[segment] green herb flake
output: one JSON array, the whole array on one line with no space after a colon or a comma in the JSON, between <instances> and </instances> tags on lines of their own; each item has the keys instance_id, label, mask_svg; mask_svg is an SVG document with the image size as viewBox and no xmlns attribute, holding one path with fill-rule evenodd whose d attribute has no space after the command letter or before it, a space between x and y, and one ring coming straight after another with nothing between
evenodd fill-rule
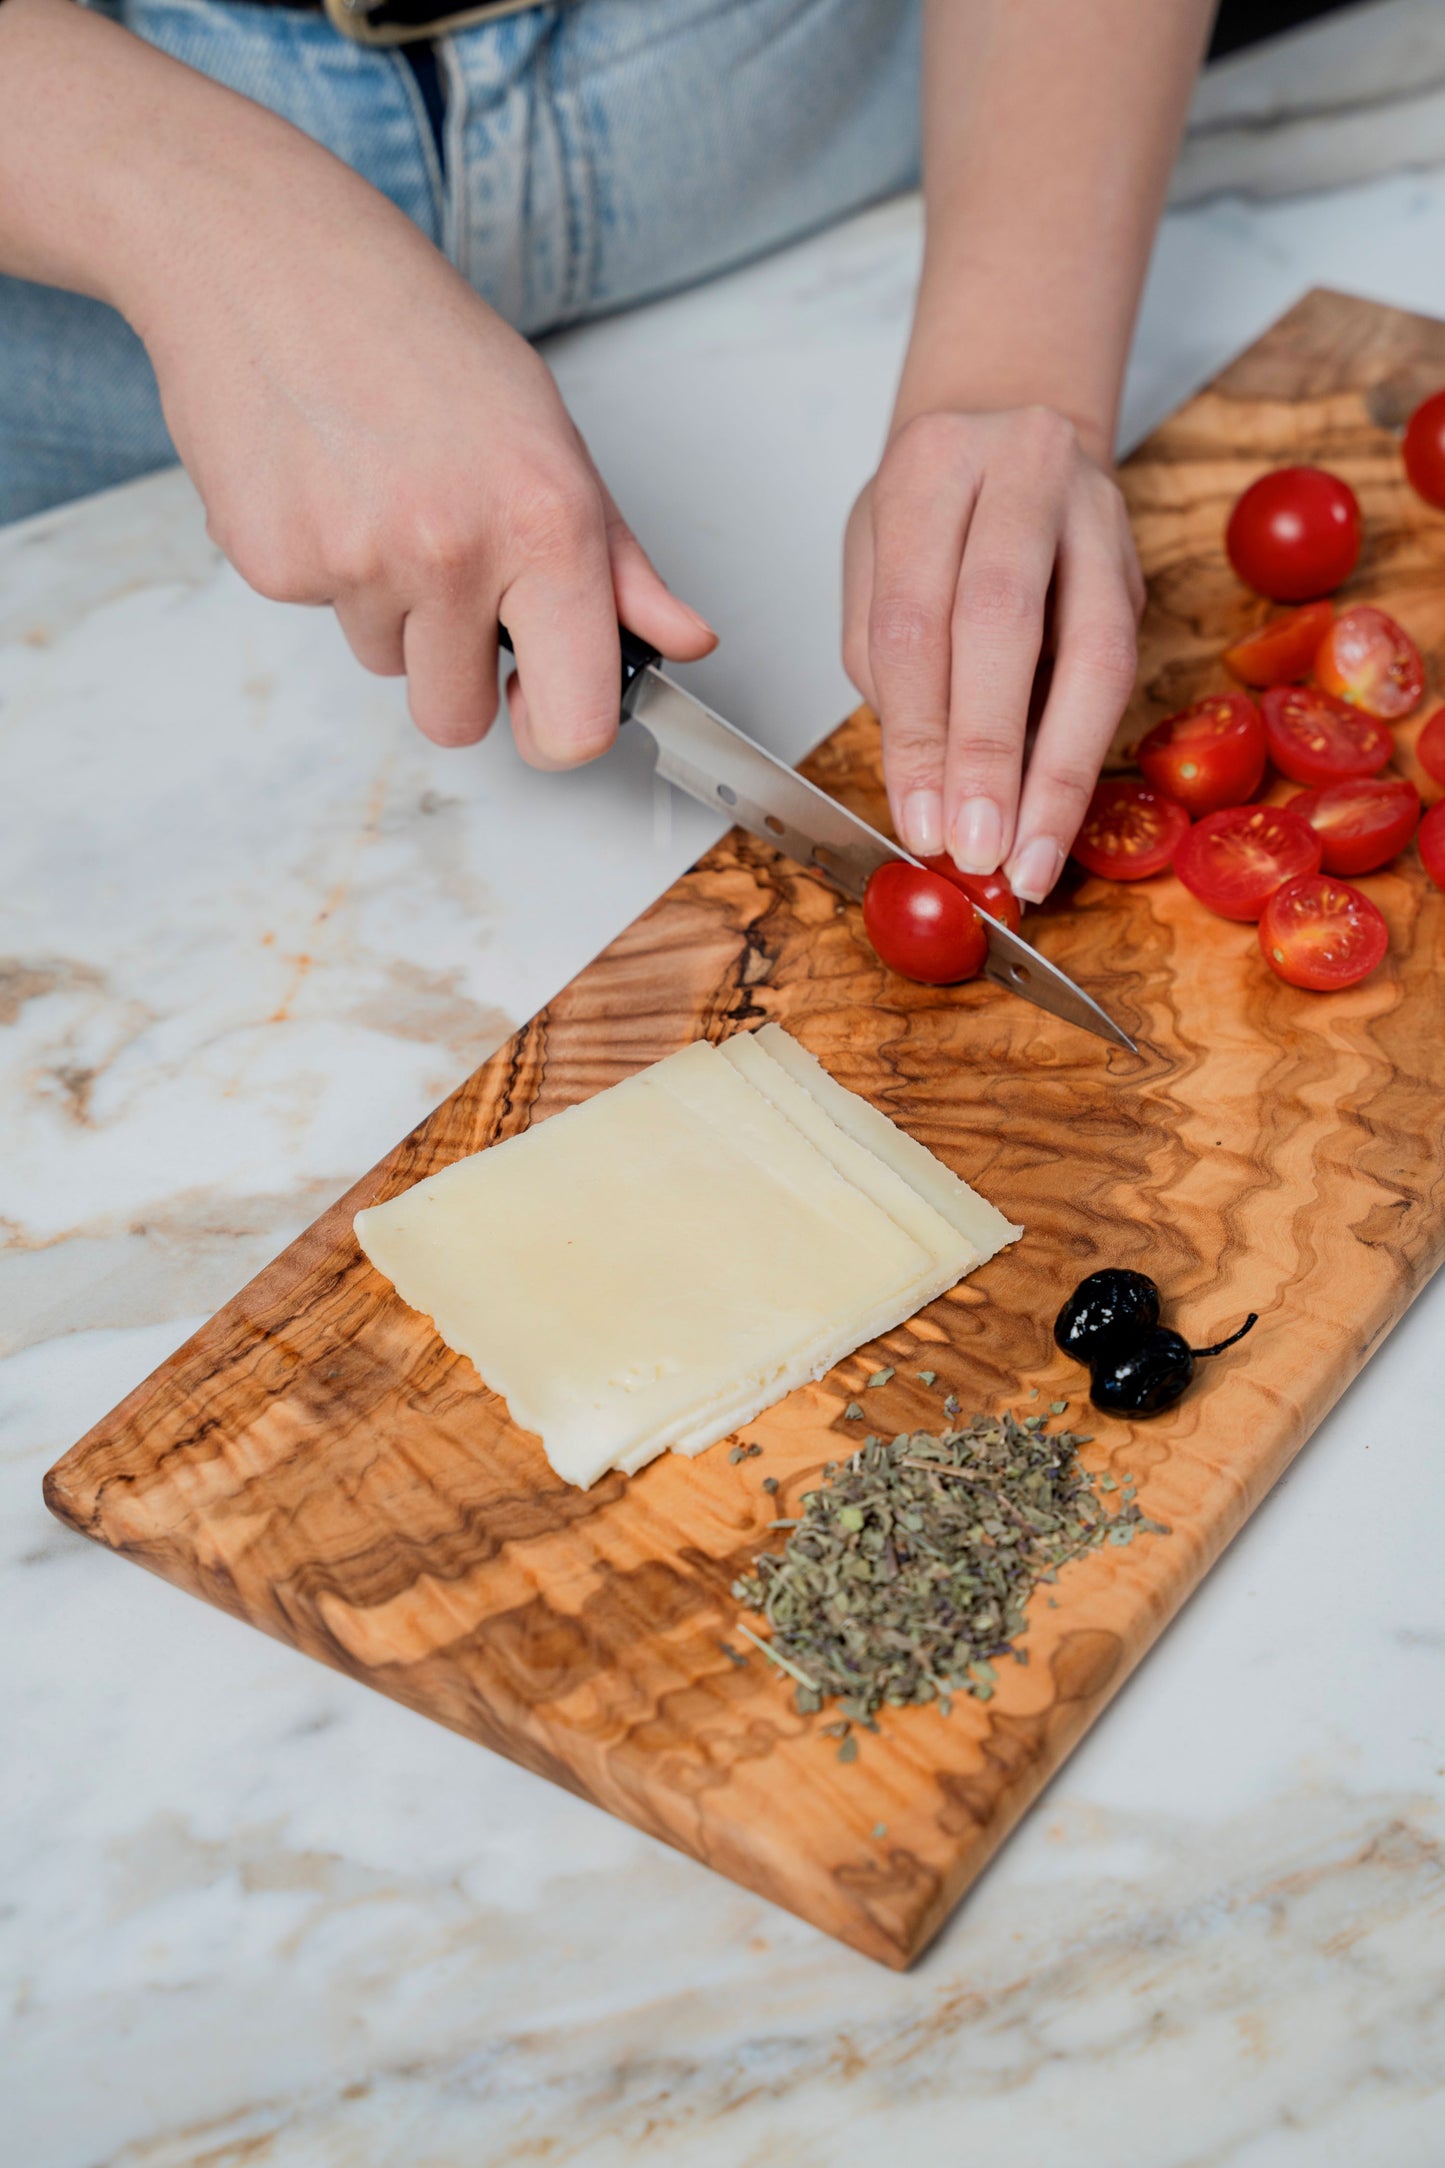
<instances>
[{"instance_id":1,"label":"green herb flake","mask_svg":"<svg viewBox=\"0 0 1445 2168\"><path fill-rule=\"evenodd\" d=\"M931 1388L937 1381L937 1373L932 1370L922 1370L915 1373L919 1381Z\"/></svg>"},{"instance_id":2,"label":"green herb flake","mask_svg":"<svg viewBox=\"0 0 1445 2168\"><path fill-rule=\"evenodd\" d=\"M888 1835L888 1825L884 1822L880 1821L873 1826L872 1835L875 1840L880 1840Z\"/></svg>"},{"instance_id":3,"label":"green herb flake","mask_svg":"<svg viewBox=\"0 0 1445 2168\"><path fill-rule=\"evenodd\" d=\"M768 1476L763 1478L761 1487L766 1494L775 1495L780 1488L778 1478Z\"/></svg>"},{"instance_id":4,"label":"green herb flake","mask_svg":"<svg viewBox=\"0 0 1445 2168\"><path fill-rule=\"evenodd\" d=\"M746 1456L746 1449L739 1445L731 1448L728 1455L729 1464L738 1465Z\"/></svg>"},{"instance_id":5,"label":"green herb flake","mask_svg":"<svg viewBox=\"0 0 1445 2168\"><path fill-rule=\"evenodd\" d=\"M864 1389L877 1389L885 1386L891 1381L895 1374L895 1367L889 1366L876 1371L867 1378Z\"/></svg>"},{"instance_id":6,"label":"green herb flake","mask_svg":"<svg viewBox=\"0 0 1445 2168\"><path fill-rule=\"evenodd\" d=\"M864 1416L864 1410L861 1404L856 1401L852 1401L846 1407L844 1413L844 1419L848 1421L862 1420Z\"/></svg>"},{"instance_id":7,"label":"green herb flake","mask_svg":"<svg viewBox=\"0 0 1445 2168\"><path fill-rule=\"evenodd\" d=\"M851 1733L842 1740L837 1749L837 1761L846 1765L857 1761L859 1750L857 1739Z\"/></svg>"},{"instance_id":8,"label":"green herb flake","mask_svg":"<svg viewBox=\"0 0 1445 2168\"><path fill-rule=\"evenodd\" d=\"M1097 1479L1097 1488L1106 1493L1115 1491L1118 1487L1117 1481L1112 1474L1106 1472L1099 1475Z\"/></svg>"},{"instance_id":9,"label":"green herb flake","mask_svg":"<svg viewBox=\"0 0 1445 2168\"><path fill-rule=\"evenodd\" d=\"M900 1432L890 1442L870 1432L850 1457L828 1465L824 1480L800 1499L796 1519L777 1520L786 1547L763 1555L734 1585L734 1596L766 1625L768 1641L738 1628L796 1681L802 1714L833 1704L841 1724L876 1731L878 1710L932 1702L946 1715L960 1694L985 1702L996 1692L1000 1659L1020 1660L1030 1598L1078 1557L1107 1544L1126 1544L1142 1531L1168 1533L1128 1502L1106 1513L1094 1477L1078 1464L1079 1435L1043 1429L1044 1418L1006 1413L976 1416L940 1432Z\"/></svg>"},{"instance_id":10,"label":"green herb flake","mask_svg":"<svg viewBox=\"0 0 1445 2168\"><path fill-rule=\"evenodd\" d=\"M1067 1409L1067 1403L1061 1399L1050 1403L1050 1412L1054 1415L1061 1415L1065 1413Z\"/></svg>"}]
</instances>

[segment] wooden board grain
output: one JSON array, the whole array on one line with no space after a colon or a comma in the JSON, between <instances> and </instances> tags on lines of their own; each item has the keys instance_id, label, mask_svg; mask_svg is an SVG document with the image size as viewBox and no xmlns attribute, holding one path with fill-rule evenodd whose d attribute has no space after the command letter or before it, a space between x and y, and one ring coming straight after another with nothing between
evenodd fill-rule
<instances>
[{"instance_id":1,"label":"wooden board grain","mask_svg":"<svg viewBox=\"0 0 1445 2168\"><path fill-rule=\"evenodd\" d=\"M1253 930L1210 918L1169 876L1130 888L1074 882L1031 925L1041 947L1109 1004L1146 1051L1139 1063L983 984L941 993L890 978L870 955L856 912L803 870L734 832L337 1205L70 1452L47 1478L49 1504L69 1524L212 1602L608 1808L888 1964L913 1958L1434 1268L1445 1249L1441 1124L1445 1045L1444 901L1410 858L1366 882L1392 926L1389 963L1363 987L1325 999L1283 987L1261 965ZM715 1038L772 1017L1028 1227L1025 1239L919 1318L745 1428L763 1455L733 1465L725 1447L576 1492L554 1479L533 1439L364 1262L350 1230L353 1212L704 1035ZM729 1587L829 1459L857 1440L841 1411L866 1374L887 1361L899 1374L867 1403L882 1432L937 1422L938 1402L911 1374L928 1367L972 1409L1078 1399L1080 1374L1052 1350L1049 1321L1078 1275L1106 1261L1149 1270L1196 1338L1258 1309L1261 1325L1172 1415L1150 1426L1091 1416L1092 1464L1138 1475L1142 1507L1173 1530L1080 1561L1030 1614L1028 1667L1005 1664L992 1703L888 1713L848 1766L757 1655L740 1668L722 1651L739 1617ZM1263 612L1227 575L1219 540L1228 502L1263 467L1306 455L1344 472L1361 493L1370 541L1351 591L1394 607L1428 647L1445 654L1445 522L1408 494L1389 427L1417 391L1445 380L1445 325L1316 293L1148 441L1124 476L1151 590L1139 694L1122 737L1218 681L1218 649ZM883 816L874 722L858 713L812 757L814 779L875 820Z\"/></svg>"}]
</instances>

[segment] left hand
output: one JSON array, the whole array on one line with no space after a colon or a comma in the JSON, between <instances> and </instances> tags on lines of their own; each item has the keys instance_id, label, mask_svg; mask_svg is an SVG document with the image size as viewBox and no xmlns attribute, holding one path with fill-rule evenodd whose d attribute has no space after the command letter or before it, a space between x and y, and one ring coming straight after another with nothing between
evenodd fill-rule
<instances>
[{"instance_id":1,"label":"left hand","mask_svg":"<svg viewBox=\"0 0 1445 2168\"><path fill-rule=\"evenodd\" d=\"M850 515L845 543L843 660L853 682L881 719L887 788L897 834L917 857L948 850L963 871L991 872L1003 865L1017 895L1040 902L1057 880L1134 682L1144 589L1122 497L1106 466L1086 450L1071 422L1050 408L1036 406L997 412L926 411L900 426ZM1025 739L1035 692L1047 683L1025 776Z\"/></svg>"}]
</instances>

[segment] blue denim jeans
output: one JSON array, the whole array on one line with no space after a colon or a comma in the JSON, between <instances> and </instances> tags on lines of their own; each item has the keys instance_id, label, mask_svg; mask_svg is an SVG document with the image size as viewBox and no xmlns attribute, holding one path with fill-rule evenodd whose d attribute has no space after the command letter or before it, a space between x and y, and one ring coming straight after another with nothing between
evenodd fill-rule
<instances>
[{"instance_id":1,"label":"blue denim jeans","mask_svg":"<svg viewBox=\"0 0 1445 2168\"><path fill-rule=\"evenodd\" d=\"M918 165L918 0L560 0L456 33L437 48L446 108L439 145L414 73L400 54L351 45L318 13L239 0L91 0L146 40L288 117L385 192L452 260L481 295L529 336L658 295L764 252L914 181ZM0 522L144 473L174 459L146 351L122 319L103 303L0 276Z\"/></svg>"}]
</instances>

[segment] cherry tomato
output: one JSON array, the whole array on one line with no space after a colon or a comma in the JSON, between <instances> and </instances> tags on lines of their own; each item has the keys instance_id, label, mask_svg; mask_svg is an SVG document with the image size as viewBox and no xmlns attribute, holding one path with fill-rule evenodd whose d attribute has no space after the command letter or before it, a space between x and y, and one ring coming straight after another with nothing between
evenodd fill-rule
<instances>
[{"instance_id":1,"label":"cherry tomato","mask_svg":"<svg viewBox=\"0 0 1445 2168\"><path fill-rule=\"evenodd\" d=\"M1263 694L1261 704L1270 758L1282 775L1313 788L1350 777L1376 774L1389 758L1394 744L1384 724L1329 694L1309 687L1273 687Z\"/></svg>"},{"instance_id":2,"label":"cherry tomato","mask_svg":"<svg viewBox=\"0 0 1445 2168\"><path fill-rule=\"evenodd\" d=\"M962 872L946 853L921 860L929 870L952 882L966 894L977 908L1003 923L1009 930L1018 933L1021 923L1021 907L1003 873L979 875Z\"/></svg>"},{"instance_id":3,"label":"cherry tomato","mask_svg":"<svg viewBox=\"0 0 1445 2168\"><path fill-rule=\"evenodd\" d=\"M894 859L877 868L868 880L863 899L864 924L869 938L883 962L901 975L929 985L953 984L976 975L986 957L988 940L977 910L959 888L935 874Z\"/></svg>"},{"instance_id":4,"label":"cherry tomato","mask_svg":"<svg viewBox=\"0 0 1445 2168\"><path fill-rule=\"evenodd\" d=\"M1274 972L1289 984L1310 990L1328 991L1357 983L1377 967L1388 950L1388 925L1376 905L1358 889L1332 876L1318 873L1287 881L1269 900L1260 919L1258 932L1261 950Z\"/></svg>"},{"instance_id":5,"label":"cherry tomato","mask_svg":"<svg viewBox=\"0 0 1445 2168\"><path fill-rule=\"evenodd\" d=\"M1322 870L1328 874L1349 876L1376 870L1404 849L1420 820L1420 796L1413 783L1400 777L1382 776L1348 779L1291 798L1287 809L1308 822L1322 842Z\"/></svg>"},{"instance_id":6,"label":"cherry tomato","mask_svg":"<svg viewBox=\"0 0 1445 2168\"><path fill-rule=\"evenodd\" d=\"M1421 858L1428 876L1437 887L1445 891L1445 800L1430 810L1424 817L1416 835Z\"/></svg>"},{"instance_id":7,"label":"cherry tomato","mask_svg":"<svg viewBox=\"0 0 1445 2168\"><path fill-rule=\"evenodd\" d=\"M1319 687L1374 716L1394 723L1409 715L1418 704L1424 689L1424 665L1418 648L1398 624L1384 612L1370 606L1357 606L1342 613L1334 622L1317 652L1314 674Z\"/></svg>"},{"instance_id":8,"label":"cherry tomato","mask_svg":"<svg viewBox=\"0 0 1445 2168\"><path fill-rule=\"evenodd\" d=\"M1153 727L1137 747L1138 763L1147 781L1182 804L1193 817L1249 799L1263 778L1267 755L1265 732L1257 705L1246 693L1234 693L1205 697Z\"/></svg>"},{"instance_id":9,"label":"cherry tomato","mask_svg":"<svg viewBox=\"0 0 1445 2168\"><path fill-rule=\"evenodd\" d=\"M1415 753L1426 772L1435 782L1445 786L1445 708L1440 708L1424 725L1416 742Z\"/></svg>"},{"instance_id":10,"label":"cherry tomato","mask_svg":"<svg viewBox=\"0 0 1445 2168\"><path fill-rule=\"evenodd\" d=\"M1257 920L1270 896L1286 881L1319 870L1322 846L1311 826L1288 808L1259 805L1224 809L1206 816L1193 826L1176 851L1174 869L1184 886L1218 915L1235 920Z\"/></svg>"},{"instance_id":11,"label":"cherry tomato","mask_svg":"<svg viewBox=\"0 0 1445 2168\"><path fill-rule=\"evenodd\" d=\"M1415 410L1406 426L1402 449L1406 474L1415 491L1428 503L1438 508L1445 507L1445 391L1428 396Z\"/></svg>"},{"instance_id":12,"label":"cherry tomato","mask_svg":"<svg viewBox=\"0 0 1445 2168\"><path fill-rule=\"evenodd\" d=\"M1226 550L1235 572L1244 583L1277 602L1305 602L1335 591L1353 571L1360 552L1362 529L1360 509L1353 491L1340 478L1314 467L1296 465L1261 477L1244 491L1232 511L1226 528Z\"/></svg>"},{"instance_id":13,"label":"cherry tomato","mask_svg":"<svg viewBox=\"0 0 1445 2168\"><path fill-rule=\"evenodd\" d=\"M1189 816L1183 805L1147 784L1131 778L1109 777L1098 783L1072 847L1073 856L1088 872L1116 880L1138 880L1154 874L1169 866L1181 839L1189 830Z\"/></svg>"},{"instance_id":14,"label":"cherry tomato","mask_svg":"<svg viewBox=\"0 0 1445 2168\"><path fill-rule=\"evenodd\" d=\"M1333 620L1333 604L1320 600L1270 620L1259 630L1226 650L1222 658L1225 668L1243 684L1256 688L1300 680L1310 674L1316 653Z\"/></svg>"}]
</instances>

